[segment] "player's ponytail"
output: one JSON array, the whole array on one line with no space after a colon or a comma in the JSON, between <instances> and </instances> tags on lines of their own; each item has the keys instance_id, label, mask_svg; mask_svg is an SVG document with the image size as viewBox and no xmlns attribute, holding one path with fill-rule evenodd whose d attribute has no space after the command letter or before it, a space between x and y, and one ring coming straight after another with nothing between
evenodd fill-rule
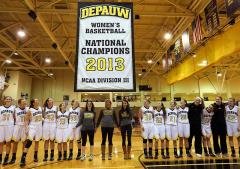
<instances>
[{"instance_id":1,"label":"player's ponytail","mask_svg":"<svg viewBox=\"0 0 240 169\"><path fill-rule=\"evenodd\" d=\"M43 107L45 108L49 106L48 105L49 98L47 98L44 103Z\"/></svg>"},{"instance_id":2,"label":"player's ponytail","mask_svg":"<svg viewBox=\"0 0 240 169\"><path fill-rule=\"evenodd\" d=\"M34 106L35 99L32 99L30 102L30 108L33 108Z\"/></svg>"}]
</instances>

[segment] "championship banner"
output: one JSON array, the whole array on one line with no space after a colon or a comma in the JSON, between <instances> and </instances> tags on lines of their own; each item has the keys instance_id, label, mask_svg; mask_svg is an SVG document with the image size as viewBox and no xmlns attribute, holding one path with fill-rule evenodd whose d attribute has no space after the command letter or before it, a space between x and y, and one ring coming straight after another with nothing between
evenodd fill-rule
<instances>
[{"instance_id":1,"label":"championship banner","mask_svg":"<svg viewBox=\"0 0 240 169\"><path fill-rule=\"evenodd\" d=\"M189 32L187 29L184 33L183 31L182 38L183 51L186 53L189 52L190 48L190 43Z\"/></svg>"},{"instance_id":2,"label":"championship banner","mask_svg":"<svg viewBox=\"0 0 240 169\"><path fill-rule=\"evenodd\" d=\"M217 1L216 0L212 0L207 6L204 11L205 11L206 21L208 32L210 33L217 28L220 24L218 13L217 5Z\"/></svg>"},{"instance_id":3,"label":"championship banner","mask_svg":"<svg viewBox=\"0 0 240 169\"><path fill-rule=\"evenodd\" d=\"M135 71L133 29L133 3L111 3L89 2L78 2L77 45L77 56L75 70L75 91L93 92L98 91L136 91Z\"/></svg>"},{"instance_id":4,"label":"championship banner","mask_svg":"<svg viewBox=\"0 0 240 169\"><path fill-rule=\"evenodd\" d=\"M240 7L240 0L225 0L227 11L227 16L229 17L233 15Z\"/></svg>"},{"instance_id":5,"label":"championship banner","mask_svg":"<svg viewBox=\"0 0 240 169\"><path fill-rule=\"evenodd\" d=\"M181 51L180 50L181 46L181 42L179 38L175 43L174 47L175 61L176 62L180 60L181 58Z\"/></svg>"}]
</instances>

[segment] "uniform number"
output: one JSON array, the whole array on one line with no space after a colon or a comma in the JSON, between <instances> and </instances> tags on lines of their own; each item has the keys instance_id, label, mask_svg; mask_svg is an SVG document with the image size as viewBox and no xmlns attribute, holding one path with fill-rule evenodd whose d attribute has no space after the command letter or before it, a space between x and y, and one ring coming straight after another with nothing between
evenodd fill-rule
<instances>
[{"instance_id":1,"label":"uniform number","mask_svg":"<svg viewBox=\"0 0 240 169\"><path fill-rule=\"evenodd\" d=\"M114 70L119 71L123 71L125 68L124 62L125 62L124 58L119 57L114 60L113 58L102 58L102 57L97 59L93 58L87 58L86 61L86 71L107 71L105 70L112 71ZM112 66L115 64L117 66Z\"/></svg>"},{"instance_id":2,"label":"uniform number","mask_svg":"<svg viewBox=\"0 0 240 169\"><path fill-rule=\"evenodd\" d=\"M60 125L64 125L65 123L65 119L61 118L60 121Z\"/></svg>"},{"instance_id":3,"label":"uniform number","mask_svg":"<svg viewBox=\"0 0 240 169\"><path fill-rule=\"evenodd\" d=\"M163 121L162 117L157 117L156 120L157 125L158 124L162 124L163 122Z\"/></svg>"},{"instance_id":4,"label":"uniform number","mask_svg":"<svg viewBox=\"0 0 240 169\"><path fill-rule=\"evenodd\" d=\"M152 114L148 113L144 115L144 121L151 121L152 119Z\"/></svg>"},{"instance_id":5,"label":"uniform number","mask_svg":"<svg viewBox=\"0 0 240 169\"><path fill-rule=\"evenodd\" d=\"M70 121L73 122L77 121L77 116L75 115L71 115L70 117Z\"/></svg>"},{"instance_id":6,"label":"uniform number","mask_svg":"<svg viewBox=\"0 0 240 169\"><path fill-rule=\"evenodd\" d=\"M20 122L25 122L25 117L24 116L20 116Z\"/></svg>"},{"instance_id":7,"label":"uniform number","mask_svg":"<svg viewBox=\"0 0 240 169\"><path fill-rule=\"evenodd\" d=\"M230 115L232 114L228 115L228 121L231 121L229 122L234 121L236 120L236 116L234 115Z\"/></svg>"},{"instance_id":8,"label":"uniform number","mask_svg":"<svg viewBox=\"0 0 240 169\"><path fill-rule=\"evenodd\" d=\"M172 123L176 123L176 116L170 116L170 122Z\"/></svg>"},{"instance_id":9,"label":"uniform number","mask_svg":"<svg viewBox=\"0 0 240 169\"><path fill-rule=\"evenodd\" d=\"M187 115L186 114L182 114L180 118L182 122L183 121L186 121L187 119Z\"/></svg>"},{"instance_id":10,"label":"uniform number","mask_svg":"<svg viewBox=\"0 0 240 169\"><path fill-rule=\"evenodd\" d=\"M10 114L3 114L3 121L9 121L10 117Z\"/></svg>"},{"instance_id":11,"label":"uniform number","mask_svg":"<svg viewBox=\"0 0 240 169\"><path fill-rule=\"evenodd\" d=\"M50 121L54 121L54 115L53 114L51 115L47 115L47 119Z\"/></svg>"},{"instance_id":12,"label":"uniform number","mask_svg":"<svg viewBox=\"0 0 240 169\"><path fill-rule=\"evenodd\" d=\"M42 121L42 115L38 115L38 117L37 115L35 121L38 122Z\"/></svg>"}]
</instances>

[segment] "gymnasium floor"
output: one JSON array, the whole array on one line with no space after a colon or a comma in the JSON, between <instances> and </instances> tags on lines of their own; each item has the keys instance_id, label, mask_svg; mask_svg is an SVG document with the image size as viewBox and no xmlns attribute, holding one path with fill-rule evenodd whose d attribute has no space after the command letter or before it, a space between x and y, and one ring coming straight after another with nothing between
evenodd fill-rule
<instances>
[{"instance_id":1,"label":"gymnasium floor","mask_svg":"<svg viewBox=\"0 0 240 169\"><path fill-rule=\"evenodd\" d=\"M40 145L39 156L39 162L34 164L33 159L33 148L32 146L27 157L27 164L25 168L28 169L81 169L89 168L94 169L112 169L117 168L132 169L130 168L138 169L142 168L153 169L166 169L164 168L173 169L240 169L240 162L239 158L230 158L220 159L208 158L196 159L195 157L192 159L188 159L185 157L181 159L174 159L173 157L169 160L162 160L161 158L157 160L145 160L142 155L142 142L139 136L138 132L135 131L132 138L133 149L132 152L132 160L123 160L123 156L121 146L121 139L119 131L115 128L115 133L113 139L114 146L113 151L113 158L111 161L107 160L103 161L101 159L100 153L101 136L100 129L98 129L95 139L95 148L94 152L95 156L93 161L91 163L87 160L83 162L74 160L70 161L62 161L46 162L42 162L43 158L43 146L42 141ZM1 166L2 169L19 169L19 162L21 154L21 148L19 145L19 151L17 155L17 162L13 165ZM55 148L55 161L57 157L57 145ZM171 151L170 153L172 155L174 154ZM76 150L76 144L74 149ZM87 151L89 148L87 146ZM76 156L76 151L74 153Z\"/></svg>"}]
</instances>

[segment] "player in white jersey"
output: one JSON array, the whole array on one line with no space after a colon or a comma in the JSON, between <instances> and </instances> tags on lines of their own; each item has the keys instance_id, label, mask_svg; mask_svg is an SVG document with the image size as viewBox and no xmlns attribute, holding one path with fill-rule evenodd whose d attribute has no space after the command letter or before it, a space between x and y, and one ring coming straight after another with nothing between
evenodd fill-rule
<instances>
[{"instance_id":1,"label":"player in white jersey","mask_svg":"<svg viewBox=\"0 0 240 169\"><path fill-rule=\"evenodd\" d=\"M14 141L13 143L12 158L9 164L14 164L16 160L16 155L18 147L18 142L21 141L22 141L23 145L23 149L24 147L26 142L25 142L27 137L25 123L25 117L28 110L28 108L26 106L26 100L24 99L19 99L18 102L18 107L16 108L15 109L14 115L15 123L12 140Z\"/></svg>"},{"instance_id":2,"label":"player in white jersey","mask_svg":"<svg viewBox=\"0 0 240 169\"><path fill-rule=\"evenodd\" d=\"M4 101L3 106L0 106L0 165L2 162L2 155L4 142L6 142L6 155L4 159L3 165L7 165L8 163L9 154L11 149L11 142L14 126L14 106L12 106L12 99L10 96L6 96L4 99Z\"/></svg>"},{"instance_id":3,"label":"player in white jersey","mask_svg":"<svg viewBox=\"0 0 240 169\"><path fill-rule=\"evenodd\" d=\"M170 108L166 108L166 118L165 122L166 132L166 139L167 137L166 144L166 158L170 158L169 153L169 141L172 140L173 142L174 150L174 154L175 158L178 158L177 149L177 143L178 133L177 118L177 114L176 103L175 101L171 101L170 104Z\"/></svg>"},{"instance_id":4,"label":"player in white jersey","mask_svg":"<svg viewBox=\"0 0 240 169\"><path fill-rule=\"evenodd\" d=\"M69 111L66 110L67 106L65 102L59 105L59 111L57 113L57 123L56 136L56 140L58 144L58 160L59 162L62 158L62 150L64 151L64 155L63 160L67 160L67 150L68 132L68 128L69 122L68 124L69 118Z\"/></svg>"},{"instance_id":5,"label":"player in white jersey","mask_svg":"<svg viewBox=\"0 0 240 169\"><path fill-rule=\"evenodd\" d=\"M26 162L26 157L28 150L29 149L31 145L33 140L35 141L34 156L34 162L38 162L38 152L39 142L42 137L42 131L43 113L42 109L39 105L39 103L38 99L32 99L30 103L30 106L28 111L25 117L26 117L25 121L25 125L28 125L28 137L23 152L20 163L20 167L25 166Z\"/></svg>"},{"instance_id":6,"label":"player in white jersey","mask_svg":"<svg viewBox=\"0 0 240 169\"><path fill-rule=\"evenodd\" d=\"M186 108L187 102L186 100L181 100L180 105L178 109L178 127L179 143L179 147L180 151L179 152L179 156L180 158L183 157L183 142L184 142L186 150L187 157L188 156L190 156L188 137L190 136L190 126L188 116L189 109L187 106Z\"/></svg>"},{"instance_id":7,"label":"player in white jersey","mask_svg":"<svg viewBox=\"0 0 240 169\"><path fill-rule=\"evenodd\" d=\"M50 141L50 146L51 152L50 157L50 161L53 161L54 159L54 142L56 131L56 122L57 106L54 106L52 97L45 100L44 107L44 111L43 116L44 114L43 132L43 139L45 140L44 145L44 157L43 161L47 161L48 159L48 153L49 143Z\"/></svg>"},{"instance_id":8,"label":"player in white jersey","mask_svg":"<svg viewBox=\"0 0 240 169\"><path fill-rule=\"evenodd\" d=\"M154 121L153 123L154 115L154 110L152 106L150 106L150 102L149 100L145 100L144 102L144 106L141 107L139 111L139 120L141 125L142 131L143 142L144 156L146 158L153 158L152 153L152 148L154 132ZM148 155L147 146L149 150L149 154ZM148 146L147 145L147 140L148 142Z\"/></svg>"},{"instance_id":9,"label":"player in white jersey","mask_svg":"<svg viewBox=\"0 0 240 169\"><path fill-rule=\"evenodd\" d=\"M159 102L157 106L156 110L154 110L154 117L155 133L155 159L159 158L158 157L158 141L160 138L161 142L161 155L164 160L165 157L164 152L164 148L165 132L165 123L164 125L166 111L163 103L161 102Z\"/></svg>"},{"instance_id":10,"label":"player in white jersey","mask_svg":"<svg viewBox=\"0 0 240 169\"><path fill-rule=\"evenodd\" d=\"M72 160L73 152L73 144L74 140L76 140L78 144L78 153L76 159L77 160L79 160L81 155L81 147L80 130L80 125L78 128L74 129L79 120L80 116L80 106L78 101L74 100L72 100L72 106L69 110L69 125L68 129L70 141L69 144L69 155L68 160Z\"/></svg>"},{"instance_id":11,"label":"player in white jersey","mask_svg":"<svg viewBox=\"0 0 240 169\"><path fill-rule=\"evenodd\" d=\"M240 122L239 124L240 118L240 114L238 108L239 107L235 105L235 99L233 98L229 98L228 100L228 104L225 109L226 109L226 118L227 132L232 153L231 155L232 157L236 157L235 150L234 146L233 137L236 137L238 141L238 146L240 147ZM239 150L239 156L240 154L240 149Z\"/></svg>"},{"instance_id":12,"label":"player in white jersey","mask_svg":"<svg viewBox=\"0 0 240 169\"><path fill-rule=\"evenodd\" d=\"M211 130L211 121L212 117L214 114L213 110L213 106L211 105L210 104L207 108L203 109L203 112L201 118L201 124L203 139L203 143L205 156L209 156L214 157L216 156L213 154L211 142L212 131Z\"/></svg>"}]
</instances>

